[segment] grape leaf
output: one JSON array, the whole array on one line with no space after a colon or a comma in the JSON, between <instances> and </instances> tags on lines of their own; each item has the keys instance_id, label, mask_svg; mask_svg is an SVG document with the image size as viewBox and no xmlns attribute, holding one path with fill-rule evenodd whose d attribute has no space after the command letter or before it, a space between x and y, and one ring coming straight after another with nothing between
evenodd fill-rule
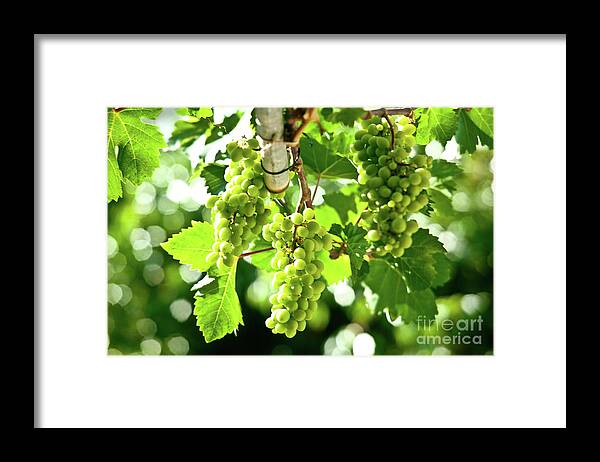
<instances>
[{"instance_id":1,"label":"grape leaf","mask_svg":"<svg viewBox=\"0 0 600 462\"><path fill-rule=\"evenodd\" d=\"M401 316L404 321L409 322L413 321L419 316L431 317L436 315L435 298L430 288L443 285L450 278L450 263L446 256L445 249L437 238L424 229L419 229L412 237L413 243L400 258L377 258L371 261L369 271L362 283L370 289L371 294L367 299L368 304L378 312L382 312L386 307L393 316Z\"/></svg>"},{"instance_id":2,"label":"grape leaf","mask_svg":"<svg viewBox=\"0 0 600 462\"><path fill-rule=\"evenodd\" d=\"M447 161L443 159L434 159L432 163L431 175L439 179L450 177L455 177L462 173L462 169L460 165L456 163Z\"/></svg>"},{"instance_id":3,"label":"grape leaf","mask_svg":"<svg viewBox=\"0 0 600 462\"><path fill-rule=\"evenodd\" d=\"M392 259L377 258L371 261L369 272L362 284L371 291L365 295L367 303L375 312L380 313L387 309L393 317L401 316L404 322L415 322L420 315L425 319L433 319L437 313L437 308L433 294L429 289L418 291L408 291L401 271Z\"/></svg>"},{"instance_id":4,"label":"grape leaf","mask_svg":"<svg viewBox=\"0 0 600 462\"><path fill-rule=\"evenodd\" d=\"M336 223L335 223L330 226L330 227L328 232L343 239L344 237L344 233L343 235L344 230L340 224Z\"/></svg>"},{"instance_id":5,"label":"grape leaf","mask_svg":"<svg viewBox=\"0 0 600 462\"><path fill-rule=\"evenodd\" d=\"M239 111L229 116L225 117L222 123L213 125L206 139L205 144L211 143L219 139L225 135L229 133L236 127L242 116L244 113Z\"/></svg>"},{"instance_id":6,"label":"grape leaf","mask_svg":"<svg viewBox=\"0 0 600 462\"><path fill-rule=\"evenodd\" d=\"M161 112L162 108L126 108L119 111L108 108L108 154L115 154L115 146L118 150L116 159L123 178L137 185L151 176L153 172L159 165L160 148L167 146L163 137L158 127L144 122L140 119L155 119ZM113 174L113 192L115 189Z\"/></svg>"},{"instance_id":7,"label":"grape leaf","mask_svg":"<svg viewBox=\"0 0 600 462\"><path fill-rule=\"evenodd\" d=\"M438 214L449 218L455 215L455 212L452 206L450 198L443 193L439 190L435 188L430 188L428 193L430 197L431 202L433 202L433 208Z\"/></svg>"},{"instance_id":8,"label":"grape leaf","mask_svg":"<svg viewBox=\"0 0 600 462\"><path fill-rule=\"evenodd\" d=\"M406 302L398 305L394 309L390 309L390 315L395 318L401 316L402 320L408 323L416 323L419 319L424 321L434 319L437 314L437 307L434 293L429 289L419 291L410 292L407 296Z\"/></svg>"},{"instance_id":9,"label":"grape leaf","mask_svg":"<svg viewBox=\"0 0 600 462\"><path fill-rule=\"evenodd\" d=\"M493 108L473 108L469 111L467 113L468 116L479 129L489 138L493 138Z\"/></svg>"},{"instance_id":10,"label":"grape leaf","mask_svg":"<svg viewBox=\"0 0 600 462\"><path fill-rule=\"evenodd\" d=\"M193 269L204 272L208 270L211 266L205 260L207 255L212 251L212 245L214 241L214 233L213 226L207 222L202 222L192 221L192 226L182 230L180 233L174 235L161 245L164 250L181 263L190 265Z\"/></svg>"},{"instance_id":11,"label":"grape leaf","mask_svg":"<svg viewBox=\"0 0 600 462\"><path fill-rule=\"evenodd\" d=\"M489 136L478 127L469 116L469 111L462 109L458 110L458 123L455 138L459 146L461 154L475 152L479 140L481 144L493 148L493 138Z\"/></svg>"},{"instance_id":12,"label":"grape leaf","mask_svg":"<svg viewBox=\"0 0 600 462\"><path fill-rule=\"evenodd\" d=\"M399 304L405 303L407 299L408 291L400 270L396 264L390 259L376 258L369 263L370 268L369 273L363 282L364 286L368 287L375 296L367 298L367 303L377 312L382 312L384 308L393 309Z\"/></svg>"},{"instance_id":13,"label":"grape leaf","mask_svg":"<svg viewBox=\"0 0 600 462\"><path fill-rule=\"evenodd\" d=\"M208 191L213 195L216 195L225 190L226 184L224 177L226 166L221 164L211 163L204 166L200 174L205 180Z\"/></svg>"},{"instance_id":14,"label":"grape leaf","mask_svg":"<svg viewBox=\"0 0 600 462\"><path fill-rule=\"evenodd\" d=\"M192 144L212 126L212 119L204 118L194 122L190 122L182 120L176 121L174 129L169 140L169 144L174 144L178 141L182 147L187 147Z\"/></svg>"},{"instance_id":15,"label":"grape leaf","mask_svg":"<svg viewBox=\"0 0 600 462\"><path fill-rule=\"evenodd\" d=\"M370 244L365 238L367 231L360 227L353 224L347 224L344 230L342 239L346 244L351 266L352 280L355 285L365 276L369 269L368 263L364 260L364 256Z\"/></svg>"},{"instance_id":16,"label":"grape leaf","mask_svg":"<svg viewBox=\"0 0 600 462\"><path fill-rule=\"evenodd\" d=\"M114 151L111 152L109 148L108 157L108 202L115 200L115 201L122 197L123 193L122 186L122 173L118 166L117 160Z\"/></svg>"},{"instance_id":17,"label":"grape leaf","mask_svg":"<svg viewBox=\"0 0 600 462\"><path fill-rule=\"evenodd\" d=\"M331 285L349 278L352 274L351 269L350 260L348 255L339 255L339 257L335 259L330 258L329 253L330 252L322 251L317 253L317 258L323 262L324 266L322 274L328 285Z\"/></svg>"},{"instance_id":18,"label":"grape leaf","mask_svg":"<svg viewBox=\"0 0 600 462\"><path fill-rule=\"evenodd\" d=\"M332 137L327 146L332 152L348 157L352 152L351 147L355 140L355 135L356 131L354 128L343 126L336 128L332 136Z\"/></svg>"},{"instance_id":19,"label":"grape leaf","mask_svg":"<svg viewBox=\"0 0 600 462\"><path fill-rule=\"evenodd\" d=\"M411 252L412 246L397 261L407 287L412 290L422 290L428 288L436 275L434 258L426 252L420 252L416 249Z\"/></svg>"},{"instance_id":20,"label":"grape leaf","mask_svg":"<svg viewBox=\"0 0 600 462\"><path fill-rule=\"evenodd\" d=\"M477 128L468 116L464 109L460 109L458 112L458 122L455 137L460 149L460 153L471 153L475 151L478 142L477 133Z\"/></svg>"},{"instance_id":21,"label":"grape leaf","mask_svg":"<svg viewBox=\"0 0 600 462\"><path fill-rule=\"evenodd\" d=\"M339 122L347 126L352 127L355 121L362 117L366 112L363 108L343 108L338 111L334 112L330 115L329 120L333 122Z\"/></svg>"},{"instance_id":22,"label":"grape leaf","mask_svg":"<svg viewBox=\"0 0 600 462\"><path fill-rule=\"evenodd\" d=\"M316 221L318 221L323 227L328 228L335 223L340 223L340 219L339 215L336 210L332 207L326 204L321 204L314 209L315 211Z\"/></svg>"},{"instance_id":23,"label":"grape leaf","mask_svg":"<svg viewBox=\"0 0 600 462\"><path fill-rule=\"evenodd\" d=\"M276 251L274 250L258 253L245 258L253 265L258 268L267 272L277 271L272 268L270 263ZM264 249L271 247L271 242L266 241L262 237L258 237L252 244L248 250L249 251Z\"/></svg>"},{"instance_id":24,"label":"grape leaf","mask_svg":"<svg viewBox=\"0 0 600 462\"><path fill-rule=\"evenodd\" d=\"M324 195L324 202L328 205L334 208L337 212L342 222L343 223L347 223L349 218L349 212L351 211L357 214L357 205L355 199L356 195L348 196L339 191L335 191L337 192L329 193Z\"/></svg>"},{"instance_id":25,"label":"grape leaf","mask_svg":"<svg viewBox=\"0 0 600 462\"><path fill-rule=\"evenodd\" d=\"M397 261L407 286L412 291L421 290L430 287L434 281L439 282L445 282L442 276L438 276L439 272L447 273L446 262L440 259L436 260L436 255L441 255L446 258L445 250L443 246L436 237L430 234L428 230L424 229L419 229L416 233L412 235L412 244ZM442 265L438 269L437 264Z\"/></svg>"},{"instance_id":26,"label":"grape leaf","mask_svg":"<svg viewBox=\"0 0 600 462\"><path fill-rule=\"evenodd\" d=\"M240 303L236 291L235 284L237 259L231 268L220 270L213 268L208 276L215 277L212 281L200 288L195 297L194 313L197 319L197 325L203 334L205 341L208 343L221 338L237 329L240 325L244 326Z\"/></svg>"},{"instance_id":27,"label":"grape leaf","mask_svg":"<svg viewBox=\"0 0 600 462\"><path fill-rule=\"evenodd\" d=\"M493 137L490 137L486 134L481 131L479 133L479 137L481 145L486 146L487 146L491 149L493 149Z\"/></svg>"},{"instance_id":28,"label":"grape leaf","mask_svg":"<svg viewBox=\"0 0 600 462\"><path fill-rule=\"evenodd\" d=\"M213 112L211 108L209 107L201 107L194 111L193 114L196 117L200 119L212 117L213 116Z\"/></svg>"},{"instance_id":29,"label":"grape leaf","mask_svg":"<svg viewBox=\"0 0 600 462\"><path fill-rule=\"evenodd\" d=\"M417 129L415 137L417 144L424 145L428 144L431 140L438 140L443 146L454 136L457 126L457 115L453 108L427 108L419 112L419 116Z\"/></svg>"},{"instance_id":30,"label":"grape leaf","mask_svg":"<svg viewBox=\"0 0 600 462\"><path fill-rule=\"evenodd\" d=\"M436 273L436 276L432 279L431 283L431 287L437 287L441 286L449 280L451 275L451 265L449 260L445 253L434 253L433 256Z\"/></svg>"},{"instance_id":31,"label":"grape leaf","mask_svg":"<svg viewBox=\"0 0 600 462\"><path fill-rule=\"evenodd\" d=\"M346 158L333 153L328 149L313 138L304 134L300 141L300 152L304 165L316 174L321 176L321 178L337 178L356 179L358 175L356 169L350 160Z\"/></svg>"}]
</instances>

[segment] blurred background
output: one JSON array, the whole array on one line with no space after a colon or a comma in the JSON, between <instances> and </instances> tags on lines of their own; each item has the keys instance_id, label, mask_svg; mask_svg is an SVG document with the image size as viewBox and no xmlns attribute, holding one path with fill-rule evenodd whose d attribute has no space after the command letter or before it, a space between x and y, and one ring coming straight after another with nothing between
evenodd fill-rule
<instances>
[{"instance_id":1,"label":"blurred background","mask_svg":"<svg viewBox=\"0 0 600 462\"><path fill-rule=\"evenodd\" d=\"M455 141L451 140L444 149L436 140L425 147L426 152L434 157L459 162L465 172L455 179L455 192L451 197L436 193L434 212L428 217L420 214L417 220L443 243L453 264L450 281L437 290L438 323L428 327L392 323L386 317L372 314L367 306L361 289L354 289L345 283L335 284L324 291L317 310L304 332L291 339L281 335L274 335L263 324L270 311L268 296L271 292L271 277L241 259L238 265L236 289L241 302L244 324L237 333L207 344L195 323L192 287L203 275L172 259L159 245L170 236L191 225L191 221L208 221L211 215L203 206L209 195L203 178L196 174L198 163L217 160L226 143L243 135L252 136L250 125L250 108L214 108L214 119L225 127L235 114L237 124L212 139L210 133L188 140L178 137L161 155L160 166L149 180L138 186L126 185L123 198L108 205L108 354L201 355L207 354L242 355L282 354L287 355L467 355L493 354L493 173L492 151L481 147L473 154L460 157ZM165 109L156 121L166 139L171 139L177 122L182 130L181 116L175 109ZM481 331L466 334L479 337L480 343L462 341L461 326L470 320L480 320ZM428 341L437 336L451 337L451 343Z\"/></svg>"}]
</instances>

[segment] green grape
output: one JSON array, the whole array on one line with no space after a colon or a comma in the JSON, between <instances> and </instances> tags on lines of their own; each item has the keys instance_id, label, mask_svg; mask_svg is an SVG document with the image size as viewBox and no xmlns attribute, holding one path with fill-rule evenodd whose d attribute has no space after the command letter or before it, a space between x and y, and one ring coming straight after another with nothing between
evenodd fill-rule
<instances>
[{"instance_id":1,"label":"green grape","mask_svg":"<svg viewBox=\"0 0 600 462\"><path fill-rule=\"evenodd\" d=\"M314 219L315 218L315 214L314 209L310 208L306 208L303 212L303 216L305 220L309 221Z\"/></svg>"},{"instance_id":2,"label":"green grape","mask_svg":"<svg viewBox=\"0 0 600 462\"><path fill-rule=\"evenodd\" d=\"M293 253L294 258L299 259L305 259L306 257L306 251L302 248L298 247L300 248L296 248Z\"/></svg>"},{"instance_id":3,"label":"green grape","mask_svg":"<svg viewBox=\"0 0 600 462\"><path fill-rule=\"evenodd\" d=\"M416 221L412 220L411 220L407 222L406 231L409 234L414 234L418 229L418 224Z\"/></svg>"},{"instance_id":4,"label":"green grape","mask_svg":"<svg viewBox=\"0 0 600 462\"><path fill-rule=\"evenodd\" d=\"M379 256L390 254L396 257L403 255L405 249L412 245L411 235L419 228L415 220L408 220L410 214L420 211L429 201L427 190L431 176L432 157L424 154L411 155L412 148L416 145L415 134L416 128L407 116L391 116L392 124L378 116L362 123L364 129L357 132L353 148L360 178L359 189L360 199L369 205L361 215L360 226L367 230L366 238L371 244L370 251ZM315 251L329 247L315 242ZM390 146L394 132L394 146ZM307 265L307 274L312 269Z\"/></svg>"},{"instance_id":5,"label":"green grape","mask_svg":"<svg viewBox=\"0 0 600 462\"><path fill-rule=\"evenodd\" d=\"M247 248L249 244L259 233L271 237L271 230L264 226L271 212L269 208L265 206L265 200L269 196L264 184L259 157L255 149L259 149L259 142L255 139L243 139L226 144L226 150L232 160L225 170L226 187L224 191L208 199L206 205L211 211L211 218L214 228L214 244L211 252L206 258L207 263L222 268L234 265L237 258Z\"/></svg>"},{"instance_id":6,"label":"green grape","mask_svg":"<svg viewBox=\"0 0 600 462\"><path fill-rule=\"evenodd\" d=\"M302 214L297 212L295 212L290 217L293 224L298 225L302 224L304 222L304 218Z\"/></svg>"},{"instance_id":7,"label":"green grape","mask_svg":"<svg viewBox=\"0 0 600 462\"><path fill-rule=\"evenodd\" d=\"M380 196L384 198L386 198L390 197L392 193L391 189L385 186L382 186L378 191Z\"/></svg>"},{"instance_id":8,"label":"green grape","mask_svg":"<svg viewBox=\"0 0 600 462\"><path fill-rule=\"evenodd\" d=\"M290 319L290 312L285 309L281 309L276 311L276 318L279 323L284 324Z\"/></svg>"},{"instance_id":9,"label":"green grape","mask_svg":"<svg viewBox=\"0 0 600 462\"><path fill-rule=\"evenodd\" d=\"M378 171L378 176L384 180L387 180L391 175L391 169L385 166L383 167L381 167Z\"/></svg>"},{"instance_id":10,"label":"green grape","mask_svg":"<svg viewBox=\"0 0 600 462\"><path fill-rule=\"evenodd\" d=\"M306 209L302 213L296 212L287 217L278 213L273 215L271 224L262 226L260 229L265 239L270 241L273 248L277 249L271 260L271 266L278 271L273 276L272 287L277 291L268 298L271 305L271 315L264 323L274 334L285 334L289 339L306 328L306 321L312 314L309 308L314 308L326 285L321 276L324 267L322 262L315 258L315 253L322 249L330 250L333 245L333 237L314 220L314 210Z\"/></svg>"},{"instance_id":11,"label":"green grape","mask_svg":"<svg viewBox=\"0 0 600 462\"><path fill-rule=\"evenodd\" d=\"M370 241L377 241L381 239L381 234L378 230L374 229L371 229L367 234L366 238Z\"/></svg>"},{"instance_id":12,"label":"green grape","mask_svg":"<svg viewBox=\"0 0 600 462\"><path fill-rule=\"evenodd\" d=\"M210 266L214 265L219 257L219 254L216 252L210 252L206 257L206 261Z\"/></svg>"}]
</instances>

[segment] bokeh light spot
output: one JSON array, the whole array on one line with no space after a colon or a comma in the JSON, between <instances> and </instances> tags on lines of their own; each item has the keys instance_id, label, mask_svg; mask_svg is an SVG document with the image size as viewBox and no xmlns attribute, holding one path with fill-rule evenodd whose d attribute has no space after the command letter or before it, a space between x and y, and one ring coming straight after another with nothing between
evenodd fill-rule
<instances>
[{"instance_id":1,"label":"bokeh light spot","mask_svg":"<svg viewBox=\"0 0 600 462\"><path fill-rule=\"evenodd\" d=\"M461 307L464 312L468 315L472 315L476 313L480 308L482 303L481 297L476 294L467 294L462 297L461 302Z\"/></svg>"},{"instance_id":2,"label":"bokeh light spot","mask_svg":"<svg viewBox=\"0 0 600 462\"><path fill-rule=\"evenodd\" d=\"M115 238L113 238L110 234L108 235L107 236L107 252L108 258L112 258L113 257L118 253L119 249L118 243L117 242Z\"/></svg>"},{"instance_id":3,"label":"bokeh light spot","mask_svg":"<svg viewBox=\"0 0 600 462\"><path fill-rule=\"evenodd\" d=\"M113 283L109 283L111 284L108 284L108 302L112 304L116 304L120 301L123 294L121 287L118 285Z\"/></svg>"},{"instance_id":4,"label":"bokeh light spot","mask_svg":"<svg viewBox=\"0 0 600 462\"><path fill-rule=\"evenodd\" d=\"M192 307L191 303L187 300L183 299L179 299L174 301L170 304L169 309L173 318L180 322L185 322L189 317L192 313Z\"/></svg>"},{"instance_id":5,"label":"bokeh light spot","mask_svg":"<svg viewBox=\"0 0 600 462\"><path fill-rule=\"evenodd\" d=\"M202 274L200 271L194 270L188 265L180 265L179 269L179 273L182 280L189 284L190 283L194 283L199 280Z\"/></svg>"},{"instance_id":6,"label":"bokeh light spot","mask_svg":"<svg viewBox=\"0 0 600 462\"><path fill-rule=\"evenodd\" d=\"M141 318L136 323L136 328L139 334L143 337L152 337L156 334L157 330L157 325L152 319L148 318Z\"/></svg>"},{"instance_id":7,"label":"bokeh light spot","mask_svg":"<svg viewBox=\"0 0 600 462\"><path fill-rule=\"evenodd\" d=\"M146 283L151 286L155 286L159 284L163 281L164 277L164 270L159 265L153 264L145 265L143 272L143 276Z\"/></svg>"},{"instance_id":8,"label":"bokeh light spot","mask_svg":"<svg viewBox=\"0 0 600 462\"><path fill-rule=\"evenodd\" d=\"M167 346L172 353L176 355L186 355L189 351L189 343L187 339L181 336L171 338L167 343Z\"/></svg>"},{"instance_id":9,"label":"bokeh light spot","mask_svg":"<svg viewBox=\"0 0 600 462\"><path fill-rule=\"evenodd\" d=\"M154 339L145 339L140 344L141 353L144 355L160 355L162 349L161 344L158 340Z\"/></svg>"},{"instance_id":10,"label":"bokeh light spot","mask_svg":"<svg viewBox=\"0 0 600 462\"><path fill-rule=\"evenodd\" d=\"M353 355L358 356L370 356L374 355L375 351L376 345L374 338L369 334L364 332L358 334L354 339L352 345L352 349Z\"/></svg>"}]
</instances>

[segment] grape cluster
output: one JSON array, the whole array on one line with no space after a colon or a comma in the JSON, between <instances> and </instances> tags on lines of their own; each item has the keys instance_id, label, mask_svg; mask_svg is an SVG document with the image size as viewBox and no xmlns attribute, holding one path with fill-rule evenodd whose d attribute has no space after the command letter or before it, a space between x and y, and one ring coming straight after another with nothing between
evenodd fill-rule
<instances>
[{"instance_id":1,"label":"grape cluster","mask_svg":"<svg viewBox=\"0 0 600 462\"><path fill-rule=\"evenodd\" d=\"M268 299L272 305L270 317L264 322L274 334L281 333L292 339L296 333L305 330L306 321L311 319L317 306L317 302L326 286L320 275L325 265L314 255L321 250L331 251L333 241L330 234L314 220L315 214L313 209L308 208L302 213L297 212L288 216L278 213L274 214L272 223L263 225L262 234L264 239L271 242L276 252L270 263L272 268L277 271L273 278L273 286L278 291Z\"/></svg>"},{"instance_id":2,"label":"grape cluster","mask_svg":"<svg viewBox=\"0 0 600 462\"><path fill-rule=\"evenodd\" d=\"M363 129L356 133L353 147L355 151L354 159L359 167L358 181L361 186L361 199L368 203L368 208L362 215L362 226L369 230L366 237L372 244L372 253L377 256L392 255L399 258L412 244L412 235L419 229L415 220L407 220L407 216L422 209L428 202L427 188L431 177L430 170L433 158L422 154L411 155L412 148L416 143L414 135L416 128L406 116L400 116L390 127L386 119L376 116L363 123ZM394 147L391 146L391 130L394 130Z\"/></svg>"},{"instance_id":3,"label":"grape cluster","mask_svg":"<svg viewBox=\"0 0 600 462\"><path fill-rule=\"evenodd\" d=\"M248 246L251 241L261 232L262 227L267 221L271 210L266 208L264 199L268 198L269 194L264 184L262 167L260 163L259 144L257 140L253 138L230 142L227 146L227 152L230 156L231 162L225 170L226 189L217 196L211 196L207 201L206 206L212 209L211 215L214 226L214 243L212 247L212 252L207 255L206 260L210 265L216 264L219 269L232 266L235 260Z\"/></svg>"}]
</instances>

